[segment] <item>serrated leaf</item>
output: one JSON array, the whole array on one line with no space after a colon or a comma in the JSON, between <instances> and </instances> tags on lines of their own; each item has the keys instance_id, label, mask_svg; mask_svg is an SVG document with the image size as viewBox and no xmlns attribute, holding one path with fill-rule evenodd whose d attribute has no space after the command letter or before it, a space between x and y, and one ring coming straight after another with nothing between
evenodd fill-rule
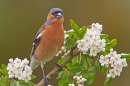
<instances>
[{"instance_id":1,"label":"serrated leaf","mask_svg":"<svg viewBox=\"0 0 130 86\"><path fill-rule=\"evenodd\" d=\"M20 86L30 86L29 83L30 82L31 84L31 81L27 82L26 82L23 80L19 80Z\"/></svg>"},{"instance_id":2,"label":"serrated leaf","mask_svg":"<svg viewBox=\"0 0 130 86\"><path fill-rule=\"evenodd\" d=\"M3 84L6 82L6 79L3 75L0 79L0 83Z\"/></svg>"},{"instance_id":3,"label":"serrated leaf","mask_svg":"<svg viewBox=\"0 0 130 86\"><path fill-rule=\"evenodd\" d=\"M59 79L63 76L64 72L65 71L60 71L57 78L55 79Z\"/></svg>"},{"instance_id":4,"label":"serrated leaf","mask_svg":"<svg viewBox=\"0 0 130 86\"><path fill-rule=\"evenodd\" d=\"M67 80L67 78L63 78L59 80L61 81L58 82L58 86L63 86L63 85Z\"/></svg>"},{"instance_id":5,"label":"serrated leaf","mask_svg":"<svg viewBox=\"0 0 130 86\"><path fill-rule=\"evenodd\" d=\"M70 36L71 37L73 37L71 36L75 34L74 31L69 31L64 34L66 34Z\"/></svg>"},{"instance_id":6,"label":"serrated leaf","mask_svg":"<svg viewBox=\"0 0 130 86\"><path fill-rule=\"evenodd\" d=\"M69 50L76 45L76 41L72 38L68 38L66 42L67 51L68 50Z\"/></svg>"},{"instance_id":7,"label":"serrated leaf","mask_svg":"<svg viewBox=\"0 0 130 86\"><path fill-rule=\"evenodd\" d=\"M75 65L76 63L80 63L79 62L78 56L77 56L73 58L72 61L72 65Z\"/></svg>"},{"instance_id":8,"label":"serrated leaf","mask_svg":"<svg viewBox=\"0 0 130 86\"><path fill-rule=\"evenodd\" d=\"M105 75L109 74L108 73L108 71L109 69L103 66L101 66L101 72Z\"/></svg>"},{"instance_id":9,"label":"serrated leaf","mask_svg":"<svg viewBox=\"0 0 130 86\"><path fill-rule=\"evenodd\" d=\"M95 66L96 70L100 70L101 66L99 61L98 58L95 62Z\"/></svg>"},{"instance_id":10,"label":"serrated leaf","mask_svg":"<svg viewBox=\"0 0 130 86\"><path fill-rule=\"evenodd\" d=\"M34 86L34 83L31 81L29 81L28 84L30 86Z\"/></svg>"},{"instance_id":11,"label":"serrated leaf","mask_svg":"<svg viewBox=\"0 0 130 86\"><path fill-rule=\"evenodd\" d=\"M85 34L87 30L86 26L82 26L84 27L80 28L79 34L81 35L81 40L84 36L84 34Z\"/></svg>"},{"instance_id":12,"label":"serrated leaf","mask_svg":"<svg viewBox=\"0 0 130 86\"><path fill-rule=\"evenodd\" d=\"M80 29L78 25L71 19L70 18L70 22L72 29L73 29L75 34L74 35L74 39L75 37L78 41L78 39L82 39L83 36L80 34Z\"/></svg>"},{"instance_id":13,"label":"serrated leaf","mask_svg":"<svg viewBox=\"0 0 130 86\"><path fill-rule=\"evenodd\" d=\"M1 68L4 70L8 70L6 69L7 67L7 66L3 64L2 63Z\"/></svg>"},{"instance_id":14,"label":"serrated leaf","mask_svg":"<svg viewBox=\"0 0 130 86\"><path fill-rule=\"evenodd\" d=\"M68 57L63 57L65 58L61 58L58 62L58 64L60 64Z\"/></svg>"},{"instance_id":15,"label":"serrated leaf","mask_svg":"<svg viewBox=\"0 0 130 86\"><path fill-rule=\"evenodd\" d=\"M91 72L95 73L96 72L96 68L94 67L90 67L92 68L86 69L90 72Z\"/></svg>"},{"instance_id":16,"label":"serrated leaf","mask_svg":"<svg viewBox=\"0 0 130 86\"><path fill-rule=\"evenodd\" d=\"M110 85L110 84L112 80L112 78L109 78L107 76L104 84L104 86L106 86Z\"/></svg>"},{"instance_id":17,"label":"serrated leaf","mask_svg":"<svg viewBox=\"0 0 130 86\"><path fill-rule=\"evenodd\" d=\"M101 34L100 37L101 39L105 39L107 44L109 42L111 41L108 39L108 35L106 34Z\"/></svg>"},{"instance_id":18,"label":"serrated leaf","mask_svg":"<svg viewBox=\"0 0 130 86\"><path fill-rule=\"evenodd\" d=\"M81 69L80 67L73 67L75 68L71 68L71 71L74 73L76 73L82 70Z\"/></svg>"},{"instance_id":19,"label":"serrated leaf","mask_svg":"<svg viewBox=\"0 0 130 86\"><path fill-rule=\"evenodd\" d=\"M93 62L94 58L93 56L87 56L87 59L91 62Z\"/></svg>"},{"instance_id":20,"label":"serrated leaf","mask_svg":"<svg viewBox=\"0 0 130 86\"><path fill-rule=\"evenodd\" d=\"M74 73L76 73L82 70L83 66L82 64L77 63L74 65L72 65L72 61L69 62L65 65Z\"/></svg>"},{"instance_id":21,"label":"serrated leaf","mask_svg":"<svg viewBox=\"0 0 130 86\"><path fill-rule=\"evenodd\" d=\"M71 19L70 18L70 23L73 30L78 34L79 34L79 30L80 30L78 25Z\"/></svg>"},{"instance_id":22,"label":"serrated leaf","mask_svg":"<svg viewBox=\"0 0 130 86\"><path fill-rule=\"evenodd\" d=\"M95 67L90 67L92 68L87 69L86 74L87 77L89 78L94 76L96 72L96 71Z\"/></svg>"},{"instance_id":23,"label":"serrated leaf","mask_svg":"<svg viewBox=\"0 0 130 86\"><path fill-rule=\"evenodd\" d=\"M36 78L36 75L31 75L31 80L32 80Z\"/></svg>"},{"instance_id":24,"label":"serrated leaf","mask_svg":"<svg viewBox=\"0 0 130 86\"><path fill-rule=\"evenodd\" d=\"M121 59L122 58L130 59L130 54L128 54L122 53L121 55Z\"/></svg>"},{"instance_id":25,"label":"serrated leaf","mask_svg":"<svg viewBox=\"0 0 130 86\"><path fill-rule=\"evenodd\" d=\"M0 72L5 75L8 76L8 71L0 69Z\"/></svg>"},{"instance_id":26,"label":"serrated leaf","mask_svg":"<svg viewBox=\"0 0 130 86\"><path fill-rule=\"evenodd\" d=\"M85 78L90 78L86 75L88 71L86 70L82 70L79 74L78 72L79 77L80 75L83 76Z\"/></svg>"},{"instance_id":27,"label":"serrated leaf","mask_svg":"<svg viewBox=\"0 0 130 86\"><path fill-rule=\"evenodd\" d=\"M65 71L62 77L63 78L64 78L68 77L68 73L66 72Z\"/></svg>"},{"instance_id":28,"label":"serrated leaf","mask_svg":"<svg viewBox=\"0 0 130 86\"><path fill-rule=\"evenodd\" d=\"M72 83L72 80L68 77L60 79L59 83L58 81L58 86L68 86L68 84Z\"/></svg>"},{"instance_id":29,"label":"serrated leaf","mask_svg":"<svg viewBox=\"0 0 130 86\"><path fill-rule=\"evenodd\" d=\"M89 72L85 75L88 77L91 77L95 75L95 73L93 72Z\"/></svg>"},{"instance_id":30,"label":"serrated leaf","mask_svg":"<svg viewBox=\"0 0 130 86\"><path fill-rule=\"evenodd\" d=\"M14 81L10 83L10 86L19 86L19 82L18 81Z\"/></svg>"},{"instance_id":31,"label":"serrated leaf","mask_svg":"<svg viewBox=\"0 0 130 86\"><path fill-rule=\"evenodd\" d=\"M106 34L102 34L101 33L100 38L108 38L108 35Z\"/></svg>"},{"instance_id":32,"label":"serrated leaf","mask_svg":"<svg viewBox=\"0 0 130 86\"><path fill-rule=\"evenodd\" d=\"M93 80L94 81L95 76L94 75L92 76L88 78L87 77L87 82L89 85L92 84Z\"/></svg>"},{"instance_id":33,"label":"serrated leaf","mask_svg":"<svg viewBox=\"0 0 130 86\"><path fill-rule=\"evenodd\" d=\"M23 80L19 80L19 83L22 85L27 85L27 83Z\"/></svg>"},{"instance_id":34,"label":"serrated leaf","mask_svg":"<svg viewBox=\"0 0 130 86\"><path fill-rule=\"evenodd\" d=\"M75 67L72 65L72 61L69 61L66 65L69 69Z\"/></svg>"},{"instance_id":35,"label":"serrated leaf","mask_svg":"<svg viewBox=\"0 0 130 86\"><path fill-rule=\"evenodd\" d=\"M92 65L90 61L88 59L87 62L87 66L88 68L92 67Z\"/></svg>"},{"instance_id":36,"label":"serrated leaf","mask_svg":"<svg viewBox=\"0 0 130 86\"><path fill-rule=\"evenodd\" d=\"M116 46L117 42L117 39L114 39L112 40L108 43L107 43L105 48L107 53L109 53L111 48L115 46Z\"/></svg>"}]
</instances>

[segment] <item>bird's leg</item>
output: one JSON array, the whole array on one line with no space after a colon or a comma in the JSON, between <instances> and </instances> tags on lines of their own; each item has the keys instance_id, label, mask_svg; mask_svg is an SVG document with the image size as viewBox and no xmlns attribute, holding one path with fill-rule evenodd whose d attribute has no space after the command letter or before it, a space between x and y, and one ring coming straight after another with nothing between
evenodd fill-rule
<instances>
[{"instance_id":1,"label":"bird's leg","mask_svg":"<svg viewBox=\"0 0 130 86\"><path fill-rule=\"evenodd\" d=\"M54 61L53 60L49 60L52 62L56 65L59 71L62 69L61 65L60 65Z\"/></svg>"},{"instance_id":2,"label":"bird's leg","mask_svg":"<svg viewBox=\"0 0 130 86\"><path fill-rule=\"evenodd\" d=\"M48 81L48 77L47 79L46 76L44 72L44 63L41 63L41 66L43 74L43 81L46 85Z\"/></svg>"}]
</instances>

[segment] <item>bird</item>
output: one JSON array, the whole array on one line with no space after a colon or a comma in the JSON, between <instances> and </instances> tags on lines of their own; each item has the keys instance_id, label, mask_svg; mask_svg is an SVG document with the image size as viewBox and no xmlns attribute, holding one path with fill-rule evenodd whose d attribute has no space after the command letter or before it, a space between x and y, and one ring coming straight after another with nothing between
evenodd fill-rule
<instances>
[{"instance_id":1,"label":"bird","mask_svg":"<svg viewBox=\"0 0 130 86\"><path fill-rule=\"evenodd\" d=\"M64 27L63 25L64 21L64 17L62 9L58 8L52 8L49 13L48 13L46 22L42 25L36 34L35 37L33 44L32 49L30 56L30 66L32 69L32 70L36 69L40 64L42 69L43 74L43 78L45 84L47 79L44 72L44 64L52 59L53 59L53 58L61 48L64 42Z\"/></svg>"}]
</instances>

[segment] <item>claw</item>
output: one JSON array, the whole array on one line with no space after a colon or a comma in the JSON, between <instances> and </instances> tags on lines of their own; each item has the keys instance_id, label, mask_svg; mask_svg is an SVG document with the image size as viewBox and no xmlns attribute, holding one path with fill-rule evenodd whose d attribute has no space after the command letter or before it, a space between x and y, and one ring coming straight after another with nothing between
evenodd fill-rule
<instances>
[{"instance_id":1,"label":"claw","mask_svg":"<svg viewBox=\"0 0 130 86\"><path fill-rule=\"evenodd\" d=\"M46 83L50 80L45 76L43 76L43 80L44 84L48 84Z\"/></svg>"}]
</instances>

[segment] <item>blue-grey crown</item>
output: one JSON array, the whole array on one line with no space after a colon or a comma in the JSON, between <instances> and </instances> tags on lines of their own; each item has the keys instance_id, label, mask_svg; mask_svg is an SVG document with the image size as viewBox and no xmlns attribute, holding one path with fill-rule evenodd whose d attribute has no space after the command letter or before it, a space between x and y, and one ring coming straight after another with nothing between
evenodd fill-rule
<instances>
[{"instance_id":1,"label":"blue-grey crown","mask_svg":"<svg viewBox=\"0 0 130 86\"><path fill-rule=\"evenodd\" d=\"M63 11L59 8L53 8L49 11L52 12L50 13L57 12L57 11L63 13Z\"/></svg>"}]
</instances>

